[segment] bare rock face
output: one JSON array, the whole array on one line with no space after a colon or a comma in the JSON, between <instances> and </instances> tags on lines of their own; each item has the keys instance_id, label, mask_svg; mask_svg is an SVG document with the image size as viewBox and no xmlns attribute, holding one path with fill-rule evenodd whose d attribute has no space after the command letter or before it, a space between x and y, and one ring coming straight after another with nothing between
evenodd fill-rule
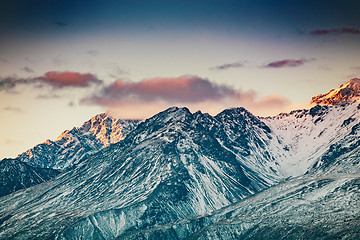
<instances>
[{"instance_id":1,"label":"bare rock face","mask_svg":"<svg viewBox=\"0 0 360 240\"><path fill-rule=\"evenodd\" d=\"M311 103L314 103L320 105L330 105L337 106L342 105L346 103L351 102L359 98L360 96L360 79L358 78L353 78L347 83L342 85L337 89L333 89L329 92L325 94L321 94L313 97Z\"/></svg>"}]
</instances>

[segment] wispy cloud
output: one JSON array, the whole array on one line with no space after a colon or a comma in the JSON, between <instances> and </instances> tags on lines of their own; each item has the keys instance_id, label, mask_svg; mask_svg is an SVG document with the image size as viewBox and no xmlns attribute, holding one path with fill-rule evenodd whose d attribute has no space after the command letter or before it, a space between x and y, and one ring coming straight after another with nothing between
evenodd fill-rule
<instances>
[{"instance_id":1,"label":"wispy cloud","mask_svg":"<svg viewBox=\"0 0 360 240\"><path fill-rule=\"evenodd\" d=\"M353 66L349 68L352 70L359 71L360 71L360 66Z\"/></svg>"},{"instance_id":2,"label":"wispy cloud","mask_svg":"<svg viewBox=\"0 0 360 240\"><path fill-rule=\"evenodd\" d=\"M214 70L226 70L230 68L238 68L243 67L243 64L241 63L230 63L228 64L219 65L211 68L209 69Z\"/></svg>"},{"instance_id":3,"label":"wispy cloud","mask_svg":"<svg viewBox=\"0 0 360 240\"><path fill-rule=\"evenodd\" d=\"M34 83L34 79L28 79L13 77L3 77L5 78L0 78L0 90L9 90L13 89L18 85L27 85L33 83Z\"/></svg>"},{"instance_id":4,"label":"wispy cloud","mask_svg":"<svg viewBox=\"0 0 360 240\"><path fill-rule=\"evenodd\" d=\"M7 138L3 141L3 143L8 145L12 144L16 144L20 141L13 140L15 139Z\"/></svg>"},{"instance_id":5,"label":"wispy cloud","mask_svg":"<svg viewBox=\"0 0 360 240\"><path fill-rule=\"evenodd\" d=\"M41 94L36 97L36 99L57 99L61 98L61 96L57 94L52 93L50 94Z\"/></svg>"},{"instance_id":6,"label":"wispy cloud","mask_svg":"<svg viewBox=\"0 0 360 240\"><path fill-rule=\"evenodd\" d=\"M186 106L192 109L196 110L200 109L207 112L215 113L225 108L232 107L243 106L251 110L255 110L256 114L266 113L271 114L280 111L291 104L289 100L279 95L267 96L258 100L256 92L252 90L244 91L225 85L215 83L207 79L191 75L187 75L173 78L159 78L145 79L139 82L134 82L119 80L109 85L104 87L101 91L85 98L80 102L83 104L93 104L102 106L107 108L121 117L132 117L136 118L143 117L147 117L161 110L173 105L182 106Z\"/></svg>"},{"instance_id":7,"label":"wispy cloud","mask_svg":"<svg viewBox=\"0 0 360 240\"><path fill-rule=\"evenodd\" d=\"M93 50L91 50L87 52L89 55L93 57L98 56L98 52Z\"/></svg>"},{"instance_id":8,"label":"wispy cloud","mask_svg":"<svg viewBox=\"0 0 360 240\"><path fill-rule=\"evenodd\" d=\"M4 108L2 108L4 109L2 110L9 111L17 113L25 113L25 111L18 107L8 106Z\"/></svg>"},{"instance_id":9,"label":"wispy cloud","mask_svg":"<svg viewBox=\"0 0 360 240\"><path fill-rule=\"evenodd\" d=\"M130 74L129 70L123 67L121 67L116 63L109 63L105 66L108 68L109 72L108 76L116 80L122 78L127 75L131 75Z\"/></svg>"},{"instance_id":10,"label":"wispy cloud","mask_svg":"<svg viewBox=\"0 0 360 240\"><path fill-rule=\"evenodd\" d=\"M58 27L63 27L61 28L66 27L69 25L67 22L61 21L55 21L53 24Z\"/></svg>"},{"instance_id":11,"label":"wispy cloud","mask_svg":"<svg viewBox=\"0 0 360 240\"><path fill-rule=\"evenodd\" d=\"M25 67L20 69L21 70L28 73L34 73L34 70L26 66Z\"/></svg>"},{"instance_id":12,"label":"wispy cloud","mask_svg":"<svg viewBox=\"0 0 360 240\"><path fill-rule=\"evenodd\" d=\"M88 87L92 84L102 84L102 81L98 79L95 75L89 73L67 72L61 72L51 71L46 73L42 76L34 78L28 78L8 77L0 78L0 91L3 90L7 91L13 89L19 85L31 85L39 87L43 85L47 85L57 89L62 88L70 87L81 88Z\"/></svg>"},{"instance_id":13,"label":"wispy cloud","mask_svg":"<svg viewBox=\"0 0 360 240\"><path fill-rule=\"evenodd\" d=\"M358 35L360 34L360 30L359 28L349 27L344 27L342 28L322 29L316 29L309 32L311 34L309 35L317 36L334 35L348 34L351 35Z\"/></svg>"},{"instance_id":14,"label":"wispy cloud","mask_svg":"<svg viewBox=\"0 0 360 240\"><path fill-rule=\"evenodd\" d=\"M56 57L52 59L53 64L57 66L65 66L67 65L67 61L61 58L61 56L56 56Z\"/></svg>"},{"instance_id":15,"label":"wispy cloud","mask_svg":"<svg viewBox=\"0 0 360 240\"><path fill-rule=\"evenodd\" d=\"M275 68L292 67L297 67L302 65L308 62L316 60L314 58L308 59L302 58L300 59L288 59L273 61L269 63L264 66L266 68Z\"/></svg>"},{"instance_id":16,"label":"wispy cloud","mask_svg":"<svg viewBox=\"0 0 360 240\"><path fill-rule=\"evenodd\" d=\"M102 83L102 81L92 74L86 73L84 74L76 72L65 72L49 71L51 72L47 72L44 76L42 76L35 79L38 80L48 84L54 87L60 88L65 87L88 87L91 83L100 84Z\"/></svg>"}]
</instances>

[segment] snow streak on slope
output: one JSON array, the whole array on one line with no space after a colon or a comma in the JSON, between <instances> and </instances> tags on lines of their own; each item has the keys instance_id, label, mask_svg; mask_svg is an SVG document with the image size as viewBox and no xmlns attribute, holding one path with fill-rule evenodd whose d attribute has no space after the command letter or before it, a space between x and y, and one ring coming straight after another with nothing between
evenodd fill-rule
<instances>
[{"instance_id":1,"label":"snow streak on slope","mask_svg":"<svg viewBox=\"0 0 360 240\"><path fill-rule=\"evenodd\" d=\"M279 170L276 162L270 152L274 149L269 148L272 138L271 130L261 121L249 112L243 108L235 108L225 110L214 117L207 114L195 113L196 118L204 127L208 129L210 134L214 135L222 147L234 154L241 163L250 171L254 172L255 175L266 181L266 184L270 186L281 181L284 177Z\"/></svg>"},{"instance_id":2,"label":"snow streak on slope","mask_svg":"<svg viewBox=\"0 0 360 240\"><path fill-rule=\"evenodd\" d=\"M25 162L34 167L51 168L63 171L64 170L71 167L75 164L79 163L84 157L89 155L110 144L118 142L123 139L130 132L136 127L139 121L135 120L122 120L111 117L104 113L95 116L80 127L65 131L54 141L48 140L23 153L16 158L23 162Z\"/></svg>"},{"instance_id":3,"label":"snow streak on slope","mask_svg":"<svg viewBox=\"0 0 360 240\"><path fill-rule=\"evenodd\" d=\"M146 231L131 232L121 235L116 239L154 239L215 239L290 239L359 239L360 235L359 207L360 201L360 175L352 176L314 178L309 176L299 178L279 184L264 191L227 207L206 215L183 220Z\"/></svg>"},{"instance_id":4,"label":"snow streak on slope","mask_svg":"<svg viewBox=\"0 0 360 240\"><path fill-rule=\"evenodd\" d=\"M52 181L0 198L0 218L5 224L0 229L0 238L8 238L14 236L21 238L28 238L89 239L113 238L126 231L145 229L192 216L206 213L235 202L268 187L267 182L245 166L235 154L223 147L213 135L186 109L171 108L143 122L122 141L112 145L90 156L73 169L60 175ZM247 142L241 138L233 142L243 141ZM245 121L244 128L249 127Z\"/></svg>"},{"instance_id":5,"label":"snow streak on slope","mask_svg":"<svg viewBox=\"0 0 360 240\"><path fill-rule=\"evenodd\" d=\"M272 150L271 152L279 165L285 176L299 176L304 174L313 167L330 147L350 134L353 127L360 123L359 102L352 102L339 107L325 106L316 106L309 110L300 110L294 111L289 114L281 114L277 116L262 119L265 124L270 128L273 134L272 145Z\"/></svg>"}]
</instances>

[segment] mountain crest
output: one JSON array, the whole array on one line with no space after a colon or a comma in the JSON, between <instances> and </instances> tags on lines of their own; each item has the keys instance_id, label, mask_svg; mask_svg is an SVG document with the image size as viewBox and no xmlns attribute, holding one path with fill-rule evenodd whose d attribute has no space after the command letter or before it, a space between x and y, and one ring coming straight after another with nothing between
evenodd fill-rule
<instances>
[{"instance_id":1,"label":"mountain crest","mask_svg":"<svg viewBox=\"0 0 360 240\"><path fill-rule=\"evenodd\" d=\"M320 105L330 105L337 106L342 105L346 103L351 102L360 98L360 78L353 78L347 83L342 85L337 89L333 89L329 92L325 94L321 94L313 97L310 103L314 103Z\"/></svg>"},{"instance_id":2,"label":"mountain crest","mask_svg":"<svg viewBox=\"0 0 360 240\"><path fill-rule=\"evenodd\" d=\"M71 167L81 161L84 157L112 144L122 140L141 122L138 120L124 120L112 117L104 113L95 116L79 127L74 127L73 129L64 131L55 141L48 140L41 144L39 144L23 153L18 156L17 159L28 164L33 167L50 168L56 169L61 171Z\"/></svg>"},{"instance_id":3,"label":"mountain crest","mask_svg":"<svg viewBox=\"0 0 360 240\"><path fill-rule=\"evenodd\" d=\"M186 119L193 118L192 114L189 109L185 107L181 108L175 107L171 107L159 113L147 120L146 119L147 124L151 124L154 122L165 124L170 124L168 123L175 124L173 123L184 122L188 120Z\"/></svg>"}]
</instances>

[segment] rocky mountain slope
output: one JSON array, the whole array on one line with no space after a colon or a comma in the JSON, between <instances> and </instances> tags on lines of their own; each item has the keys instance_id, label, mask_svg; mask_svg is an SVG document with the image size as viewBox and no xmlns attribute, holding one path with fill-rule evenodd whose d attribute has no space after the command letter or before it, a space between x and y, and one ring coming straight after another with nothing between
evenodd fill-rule
<instances>
[{"instance_id":1,"label":"rocky mountain slope","mask_svg":"<svg viewBox=\"0 0 360 240\"><path fill-rule=\"evenodd\" d=\"M300 110L294 111L288 114L281 114L277 116L261 119L271 129L273 138L271 145L273 145L271 152L276 159L280 169L285 172L284 175L290 177L294 177L302 175L314 168L319 167L323 162L321 159L338 144L344 145L346 147L352 142L356 141L357 129L360 123L360 106L358 102L350 102L342 106L316 106L308 110ZM279 143L283 147L279 149L277 146ZM351 140L352 135L355 138Z\"/></svg>"},{"instance_id":2,"label":"rocky mountain slope","mask_svg":"<svg viewBox=\"0 0 360 240\"><path fill-rule=\"evenodd\" d=\"M90 155L109 145L120 141L139 124L139 120L124 120L111 117L104 113L95 116L86 122L80 127L65 131L54 141L49 140L34 147L21 154L14 160L4 160L0 162L0 174L3 180L0 183L0 197L15 191L35 185L48 180L57 174L68 169L82 161L85 157Z\"/></svg>"},{"instance_id":3,"label":"rocky mountain slope","mask_svg":"<svg viewBox=\"0 0 360 240\"><path fill-rule=\"evenodd\" d=\"M129 240L136 239L213 239L217 240L238 239L333 239L359 239L360 235L360 212L359 208L360 200L360 175L339 177L322 177L316 178L308 176L302 177L279 184L234 204L208 214L183 220L145 231L136 231L124 233L116 238Z\"/></svg>"},{"instance_id":4,"label":"rocky mountain slope","mask_svg":"<svg viewBox=\"0 0 360 240\"><path fill-rule=\"evenodd\" d=\"M317 106L309 110L300 110L270 118L261 119L269 128L273 136L272 140L284 146L285 152L272 151L278 158L279 169L288 169L287 174L291 176L300 176L276 185L243 200L208 214L185 219L147 230L127 232L121 235L116 239L283 239L358 239L360 235L359 227L360 181L360 170L359 166L360 158L359 144L360 130L360 106L356 99L351 98L340 106Z\"/></svg>"},{"instance_id":5,"label":"rocky mountain slope","mask_svg":"<svg viewBox=\"0 0 360 240\"><path fill-rule=\"evenodd\" d=\"M49 180L56 176L59 172L53 169L37 168L30 166L27 164L15 159L5 159L0 162L0 197L11 193L24 188L30 187Z\"/></svg>"},{"instance_id":6,"label":"rocky mountain slope","mask_svg":"<svg viewBox=\"0 0 360 240\"><path fill-rule=\"evenodd\" d=\"M0 214L0 219L5 219L6 227L0 228L0 238L6 238L12 236L23 238L42 237L40 238L76 239L80 238L91 239L113 238L124 232L134 229L145 229L181 219L209 212L235 202L269 187L268 181L252 170L243 165L236 155L222 146L215 136L197 120L202 113L191 114L186 108L171 108L143 122L122 141L92 155L83 161L75 168L60 175L53 180L11 195L0 198L0 205L4 207ZM219 117L229 118L233 115L242 115L238 122L246 129L255 128L266 136L268 129L249 113L243 109L236 109L219 114ZM249 141L262 134L242 136L239 131L239 137L232 140L239 146L254 144ZM254 121L260 126L253 125Z\"/></svg>"},{"instance_id":7,"label":"rocky mountain slope","mask_svg":"<svg viewBox=\"0 0 360 240\"><path fill-rule=\"evenodd\" d=\"M359 207L360 202L359 187L360 175L359 169L360 106L354 93L340 105L327 102L307 110L299 110L273 117L257 118L243 108L227 109L214 117L200 112L192 113L186 108L171 108L133 127L122 141L96 151L86 157L74 157L69 164L60 159L60 164L51 160L44 162L65 171L52 180L0 198L0 238L32 239L36 237L46 239L199 239L301 239L310 238L329 239L340 238L355 239L359 237ZM359 84L355 79L333 91L349 88L355 91ZM63 147L62 154L69 147Z\"/></svg>"}]
</instances>

